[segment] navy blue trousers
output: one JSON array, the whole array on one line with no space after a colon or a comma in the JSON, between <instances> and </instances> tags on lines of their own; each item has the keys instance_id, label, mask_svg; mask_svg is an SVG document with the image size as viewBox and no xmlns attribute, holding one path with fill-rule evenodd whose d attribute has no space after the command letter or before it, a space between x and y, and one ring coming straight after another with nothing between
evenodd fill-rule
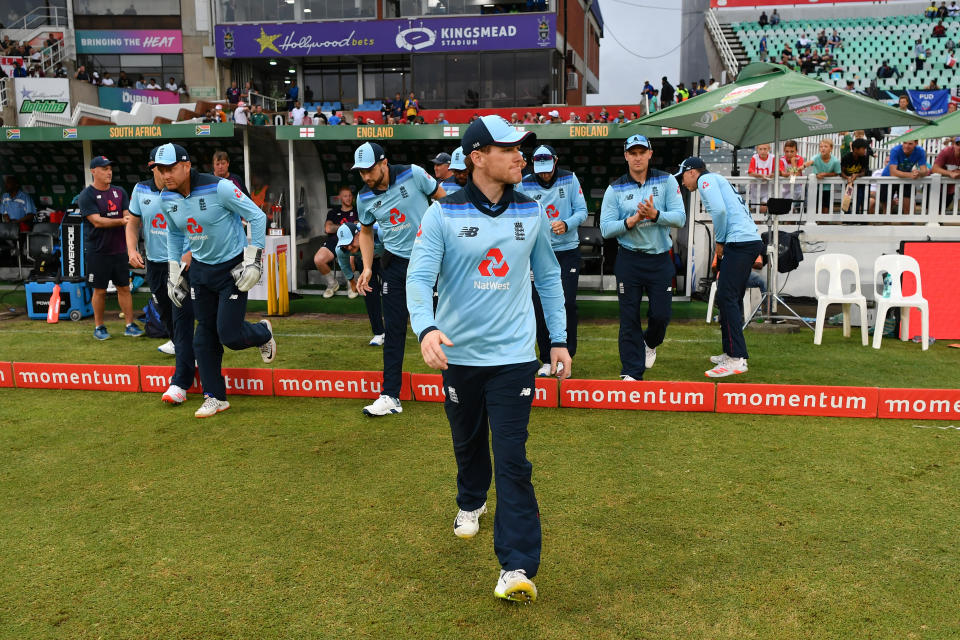
<instances>
[{"instance_id":1,"label":"navy blue trousers","mask_svg":"<svg viewBox=\"0 0 960 640\"><path fill-rule=\"evenodd\" d=\"M226 262L212 265L193 260L190 268L191 280L191 294L197 325L194 336L194 349L204 393L220 400L226 400L226 390L222 370L223 345L235 351L260 346L269 341L270 332L265 325L245 322L247 293L238 290L230 273L231 269L242 261L242 254Z\"/></svg>"},{"instance_id":2,"label":"navy blue trousers","mask_svg":"<svg viewBox=\"0 0 960 640\"><path fill-rule=\"evenodd\" d=\"M637 380L641 380L645 369L645 356L644 343L651 348L656 348L663 342L672 311L672 280L675 274L675 268L668 252L657 254L647 254L631 251L621 246L618 251L615 267L620 315L619 348L621 363L621 375L628 375ZM645 292L648 298L647 331L643 330L640 313L641 299Z\"/></svg>"},{"instance_id":3,"label":"navy blue trousers","mask_svg":"<svg viewBox=\"0 0 960 640\"><path fill-rule=\"evenodd\" d=\"M364 301L373 334L377 335L385 333L382 311L382 305L381 296L382 284L381 263L379 258L375 258L373 262L372 273L372 278L369 284L372 289L372 291L364 295Z\"/></svg>"},{"instance_id":4,"label":"navy blue trousers","mask_svg":"<svg viewBox=\"0 0 960 640\"><path fill-rule=\"evenodd\" d=\"M185 298L181 308L174 307L168 296L167 286L169 267L166 262L156 262L146 261L146 279L162 321L175 347L175 371L170 383L186 390L192 386L195 372L195 359L193 346L194 332L194 318L192 302L189 297ZM189 270L183 273L189 288Z\"/></svg>"},{"instance_id":5,"label":"navy blue trousers","mask_svg":"<svg viewBox=\"0 0 960 640\"><path fill-rule=\"evenodd\" d=\"M742 242L726 243L723 248L723 256L719 263L716 298L720 318L723 351L729 356L736 358L748 358L742 327L744 314L743 299L755 260L765 248L761 241Z\"/></svg>"},{"instance_id":6,"label":"navy blue trousers","mask_svg":"<svg viewBox=\"0 0 960 640\"><path fill-rule=\"evenodd\" d=\"M561 281L563 290L566 318L567 348L571 357L575 356L577 347L578 310L576 300L581 262L581 256L579 248L555 252L561 271ZM532 287L534 308L536 319L536 336L541 363L550 363L550 348L551 342L540 298L535 287Z\"/></svg>"},{"instance_id":7,"label":"navy blue trousers","mask_svg":"<svg viewBox=\"0 0 960 640\"><path fill-rule=\"evenodd\" d=\"M395 398L399 398L402 381L402 369L408 321L405 284L409 259L386 254L381 262L382 268L382 303L385 338L383 349L384 377L382 394Z\"/></svg>"},{"instance_id":8,"label":"navy blue trousers","mask_svg":"<svg viewBox=\"0 0 960 640\"><path fill-rule=\"evenodd\" d=\"M532 362L499 366L477 366L451 365L442 373L446 396L445 409L450 424L457 467L457 504L462 510L473 511L486 502L492 475L495 480L497 499L493 535L495 552L503 570L524 569L529 578L536 575L540 562L541 548L541 531L538 505L531 480L532 464L527 460L525 447L528 436L528 425L538 363ZM491 469L489 437L492 433L493 468Z\"/></svg>"}]
</instances>

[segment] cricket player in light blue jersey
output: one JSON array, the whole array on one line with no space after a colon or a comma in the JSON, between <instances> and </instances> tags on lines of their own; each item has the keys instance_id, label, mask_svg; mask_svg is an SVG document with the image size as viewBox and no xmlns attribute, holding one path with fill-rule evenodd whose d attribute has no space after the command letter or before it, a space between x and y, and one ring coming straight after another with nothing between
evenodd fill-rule
<instances>
[{"instance_id":1,"label":"cricket player in light blue jersey","mask_svg":"<svg viewBox=\"0 0 960 640\"><path fill-rule=\"evenodd\" d=\"M522 158L518 145L532 133L521 133L499 116L480 117L467 128L462 140L471 179L462 190L433 204L425 215L415 242L406 287L412 326L420 341L423 358L429 367L442 370L446 413L450 424L457 467L458 509L453 532L463 539L477 535L480 516L486 512L486 500L492 474L496 481L497 503L493 532L494 546L501 568L494 594L501 599L530 602L536 599L537 590L532 580L540 565L541 535L538 506L531 479L532 466L526 457L525 445L538 365L535 352L536 335L530 281L531 270L542 301L551 342L551 369L564 378L571 374L571 359L566 347L564 301L559 266L550 242L549 221L538 203L513 188L521 179ZM433 287L437 283L439 303L434 314ZM488 434L492 434L493 472L490 461Z\"/></svg>"},{"instance_id":2,"label":"cricket player in light blue jersey","mask_svg":"<svg viewBox=\"0 0 960 640\"><path fill-rule=\"evenodd\" d=\"M551 244L561 269L566 314L567 346L571 358L576 356L578 316L576 300L581 260L578 229L587 218L587 209L580 182L574 173L557 167L558 155L550 145L542 145L533 152L533 172L525 176L518 186L519 191L538 201L543 208L549 224ZM551 366L549 361L550 341L539 295L534 287L533 296L534 306L537 322L537 344L542 364L537 376L548 376Z\"/></svg>"},{"instance_id":3,"label":"cricket player in light blue jersey","mask_svg":"<svg viewBox=\"0 0 960 640\"><path fill-rule=\"evenodd\" d=\"M159 146L150 151L148 166L154 176L135 185L130 200L129 210L132 215L125 228L129 264L134 268L146 268L146 279L161 319L171 340L157 349L163 352L176 355L176 367L168 388L162 395L161 401L176 405L182 404L186 399L187 390L192 386L195 372L195 358L193 350L194 318L192 302L187 296L178 308L171 303L167 290L169 272L167 242L169 224L161 210L161 193L165 185L155 162L155 157ZM180 250L182 262L188 266L192 258L186 238ZM146 259L138 252L138 241L142 222ZM182 276L188 284L189 272L185 265Z\"/></svg>"},{"instance_id":4,"label":"cricket player in light blue jersey","mask_svg":"<svg viewBox=\"0 0 960 640\"><path fill-rule=\"evenodd\" d=\"M266 215L230 180L194 171L185 148L175 144L165 144L158 149L155 160L165 184L161 207L168 224L167 255L169 268L168 293L173 304L180 305L187 292L182 276L181 248L186 236L191 252L189 292L198 324L194 336L194 349L204 394L204 402L194 415L199 418L210 417L229 408L222 370L223 345L234 350L257 347L265 364L272 362L277 351L271 324L267 319L253 325L245 321L247 293L261 278L261 258L265 240ZM240 219L246 220L250 227L252 241L249 245Z\"/></svg>"},{"instance_id":5,"label":"cricket player in light blue jersey","mask_svg":"<svg viewBox=\"0 0 960 640\"><path fill-rule=\"evenodd\" d=\"M355 150L353 169L358 170L366 186L358 193L357 204L361 226L359 244L363 260L363 270L356 285L362 295L373 291L370 284L373 277L374 237L373 225L377 222L383 245L381 295L385 333L383 352L383 384L380 397L362 410L367 416L384 416L403 412L399 397L402 380L402 368L408 317L405 287L409 260L415 236L431 198L439 199L445 196L445 190L418 165L390 165L380 144L366 142Z\"/></svg>"},{"instance_id":6,"label":"cricket player in light blue jersey","mask_svg":"<svg viewBox=\"0 0 960 640\"><path fill-rule=\"evenodd\" d=\"M377 225L374 225L374 251L372 290L364 295L364 301L373 334L373 338L369 341L369 346L383 346L385 337L382 314L381 287L381 259L384 249L383 244L379 237ZM357 259L362 260L359 245L359 224L349 222L339 226L336 234L337 238L337 245L335 249L337 260L345 279L349 282L359 275L354 272L354 267ZM351 265L351 259L354 259L354 265Z\"/></svg>"},{"instance_id":7,"label":"cricket player in light blue jersey","mask_svg":"<svg viewBox=\"0 0 960 640\"><path fill-rule=\"evenodd\" d=\"M469 176L464 161L464 154L461 148L459 147L452 152L449 167L452 175L443 181L441 184L448 196L462 189L467 183Z\"/></svg>"},{"instance_id":8,"label":"cricket player in light blue jersey","mask_svg":"<svg viewBox=\"0 0 960 640\"><path fill-rule=\"evenodd\" d=\"M624 155L629 172L617 179L607 188L602 201L600 227L603 238L616 238L619 244L615 268L620 310L619 348L622 367L619 377L626 381L641 380L645 370L653 366L657 356L656 349L663 341L671 315L672 281L676 271L670 255L673 244L671 229L684 227L686 215L677 180L670 174L650 167L652 152L649 140L643 135L633 135L624 142ZM648 298L647 331L643 330L640 314L641 298L645 292Z\"/></svg>"},{"instance_id":9,"label":"cricket player in light blue jersey","mask_svg":"<svg viewBox=\"0 0 960 640\"><path fill-rule=\"evenodd\" d=\"M681 177L684 187L691 191L697 190L704 207L713 221L718 269L716 298L719 310L723 353L710 358L715 366L704 374L712 378L746 373L748 355L741 323L744 316L743 299L752 268L764 248L757 228L743 199L722 175L709 172L701 157L690 157L683 161L676 175Z\"/></svg>"}]
</instances>

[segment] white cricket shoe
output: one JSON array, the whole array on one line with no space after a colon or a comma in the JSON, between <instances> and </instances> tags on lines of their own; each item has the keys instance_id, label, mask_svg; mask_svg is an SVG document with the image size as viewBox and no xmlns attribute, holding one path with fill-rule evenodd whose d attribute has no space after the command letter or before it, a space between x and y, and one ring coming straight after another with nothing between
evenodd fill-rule
<instances>
[{"instance_id":1,"label":"white cricket shoe","mask_svg":"<svg viewBox=\"0 0 960 640\"><path fill-rule=\"evenodd\" d=\"M530 603L534 602L537 597L537 589L531 579L526 576L525 570L520 569L508 571L501 570L494 594L499 598L517 602Z\"/></svg>"},{"instance_id":2,"label":"white cricket shoe","mask_svg":"<svg viewBox=\"0 0 960 640\"><path fill-rule=\"evenodd\" d=\"M175 346L172 341L168 341L158 347L157 346L157 350L164 354L171 355L175 355Z\"/></svg>"},{"instance_id":3,"label":"white cricket shoe","mask_svg":"<svg viewBox=\"0 0 960 640\"><path fill-rule=\"evenodd\" d=\"M712 356L709 359L711 363L716 364L720 364L724 362L728 357L724 352L723 354Z\"/></svg>"},{"instance_id":4,"label":"white cricket shoe","mask_svg":"<svg viewBox=\"0 0 960 640\"><path fill-rule=\"evenodd\" d=\"M470 511L459 510L454 522L454 532L457 537L467 539L474 537L477 533L479 529L479 517L487 512L486 502L480 508Z\"/></svg>"},{"instance_id":5,"label":"white cricket shoe","mask_svg":"<svg viewBox=\"0 0 960 640\"><path fill-rule=\"evenodd\" d=\"M385 395L380 395L374 403L363 408L363 414L370 416L383 416L393 414L402 413L402 407L399 400Z\"/></svg>"},{"instance_id":6,"label":"white cricket shoe","mask_svg":"<svg viewBox=\"0 0 960 640\"><path fill-rule=\"evenodd\" d=\"M200 418L207 418L213 416L230 408L230 405L228 401L221 401L212 396L205 396L204 401L200 408L195 413L195 417Z\"/></svg>"},{"instance_id":7,"label":"white cricket shoe","mask_svg":"<svg viewBox=\"0 0 960 640\"><path fill-rule=\"evenodd\" d=\"M550 363L543 364L538 370L536 375L539 377L547 377L550 375L550 371L551 367Z\"/></svg>"},{"instance_id":8,"label":"white cricket shoe","mask_svg":"<svg viewBox=\"0 0 960 640\"><path fill-rule=\"evenodd\" d=\"M657 356L656 348L651 348L644 344L645 350L645 368L648 369L652 368L654 366Z\"/></svg>"},{"instance_id":9,"label":"white cricket shoe","mask_svg":"<svg viewBox=\"0 0 960 640\"><path fill-rule=\"evenodd\" d=\"M636 381L638 381L636 379L631 376L622 374L620 377L621 381L629 382Z\"/></svg>"},{"instance_id":10,"label":"white cricket shoe","mask_svg":"<svg viewBox=\"0 0 960 640\"><path fill-rule=\"evenodd\" d=\"M727 357L723 362L719 363L712 369L705 372L705 377L716 378L745 373L748 370L746 358L735 358Z\"/></svg>"},{"instance_id":11,"label":"white cricket shoe","mask_svg":"<svg viewBox=\"0 0 960 640\"><path fill-rule=\"evenodd\" d=\"M322 297L327 299L333 297L340 286L338 282L334 282L334 283L330 285L323 291Z\"/></svg>"},{"instance_id":12,"label":"white cricket shoe","mask_svg":"<svg viewBox=\"0 0 960 640\"><path fill-rule=\"evenodd\" d=\"M359 295L358 291L348 286L348 288L347 295L348 299L354 299L358 297Z\"/></svg>"},{"instance_id":13,"label":"white cricket shoe","mask_svg":"<svg viewBox=\"0 0 960 640\"><path fill-rule=\"evenodd\" d=\"M186 399L187 391L180 387L171 384L162 396L162 401L169 404L178 405L182 404Z\"/></svg>"},{"instance_id":14,"label":"white cricket shoe","mask_svg":"<svg viewBox=\"0 0 960 640\"><path fill-rule=\"evenodd\" d=\"M383 346L385 338L385 334L377 334L368 342L369 346Z\"/></svg>"},{"instance_id":15,"label":"white cricket shoe","mask_svg":"<svg viewBox=\"0 0 960 640\"><path fill-rule=\"evenodd\" d=\"M270 331L271 336L269 341L258 347L261 354L262 359L264 363L270 363L274 360L277 349L277 345L273 335L272 324L269 319L264 319L259 322L265 325Z\"/></svg>"}]
</instances>

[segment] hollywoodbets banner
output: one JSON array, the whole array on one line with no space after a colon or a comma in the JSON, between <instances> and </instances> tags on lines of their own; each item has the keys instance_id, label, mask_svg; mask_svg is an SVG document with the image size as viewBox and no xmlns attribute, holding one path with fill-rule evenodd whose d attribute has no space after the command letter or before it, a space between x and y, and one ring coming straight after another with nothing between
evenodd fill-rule
<instances>
[{"instance_id":1,"label":"hollywoodbets banner","mask_svg":"<svg viewBox=\"0 0 960 640\"><path fill-rule=\"evenodd\" d=\"M948 106L950 102L950 91L946 89L930 91L924 90L908 90L908 94L913 108L917 115L926 117L946 115Z\"/></svg>"},{"instance_id":2,"label":"hollywoodbets banner","mask_svg":"<svg viewBox=\"0 0 960 640\"><path fill-rule=\"evenodd\" d=\"M508 14L494 16L324 22L226 25L217 25L215 29L217 58L329 56L380 54L539 49L556 47L556 16L552 14Z\"/></svg>"}]
</instances>

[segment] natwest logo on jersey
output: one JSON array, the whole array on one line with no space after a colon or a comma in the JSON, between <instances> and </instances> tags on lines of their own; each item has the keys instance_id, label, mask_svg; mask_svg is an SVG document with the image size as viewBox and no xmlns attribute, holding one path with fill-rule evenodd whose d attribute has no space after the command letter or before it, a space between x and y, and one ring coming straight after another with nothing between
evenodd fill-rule
<instances>
[{"instance_id":1,"label":"natwest logo on jersey","mask_svg":"<svg viewBox=\"0 0 960 640\"><path fill-rule=\"evenodd\" d=\"M390 211L390 222L395 225L403 223L406 219L405 215L396 208L392 208Z\"/></svg>"},{"instance_id":2,"label":"natwest logo on jersey","mask_svg":"<svg viewBox=\"0 0 960 640\"><path fill-rule=\"evenodd\" d=\"M166 229L167 225L166 221L162 213L157 213L154 217L151 224L153 228Z\"/></svg>"},{"instance_id":3,"label":"natwest logo on jersey","mask_svg":"<svg viewBox=\"0 0 960 640\"><path fill-rule=\"evenodd\" d=\"M203 228L193 217L188 218L186 228L189 233L194 234L198 234L203 232Z\"/></svg>"},{"instance_id":4,"label":"natwest logo on jersey","mask_svg":"<svg viewBox=\"0 0 960 640\"><path fill-rule=\"evenodd\" d=\"M501 250L498 248L492 248L487 253L484 259L478 264L478 269L482 276L490 276L503 277L508 273L509 267L503 257Z\"/></svg>"},{"instance_id":5,"label":"natwest logo on jersey","mask_svg":"<svg viewBox=\"0 0 960 640\"><path fill-rule=\"evenodd\" d=\"M546 207L546 214L548 218L556 218L560 215L558 209L554 204L551 204Z\"/></svg>"}]
</instances>

